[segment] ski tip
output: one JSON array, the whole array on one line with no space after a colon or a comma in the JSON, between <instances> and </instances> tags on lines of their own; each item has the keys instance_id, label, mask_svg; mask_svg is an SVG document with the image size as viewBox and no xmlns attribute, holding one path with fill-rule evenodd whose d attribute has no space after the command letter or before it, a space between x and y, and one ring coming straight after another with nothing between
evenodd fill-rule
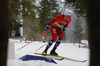
<instances>
[{"instance_id":1,"label":"ski tip","mask_svg":"<svg viewBox=\"0 0 100 66\"><path fill-rule=\"evenodd\" d=\"M58 60L63 60L65 58L62 58Z\"/></svg>"},{"instance_id":2,"label":"ski tip","mask_svg":"<svg viewBox=\"0 0 100 66\"><path fill-rule=\"evenodd\" d=\"M84 60L85 63L87 60Z\"/></svg>"},{"instance_id":3,"label":"ski tip","mask_svg":"<svg viewBox=\"0 0 100 66\"><path fill-rule=\"evenodd\" d=\"M85 61L78 61L81 62L86 62L88 60L83 60Z\"/></svg>"}]
</instances>

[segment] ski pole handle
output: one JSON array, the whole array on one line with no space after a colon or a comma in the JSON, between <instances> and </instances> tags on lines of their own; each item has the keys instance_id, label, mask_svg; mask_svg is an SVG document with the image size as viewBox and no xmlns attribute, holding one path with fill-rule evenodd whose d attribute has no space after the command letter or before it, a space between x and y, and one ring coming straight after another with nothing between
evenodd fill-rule
<instances>
[{"instance_id":1,"label":"ski pole handle","mask_svg":"<svg viewBox=\"0 0 100 66\"><path fill-rule=\"evenodd\" d=\"M45 36L47 32L45 29L44 32L43 32L41 37Z\"/></svg>"},{"instance_id":2,"label":"ski pole handle","mask_svg":"<svg viewBox=\"0 0 100 66\"><path fill-rule=\"evenodd\" d=\"M44 29L43 35L46 35L47 31L45 30Z\"/></svg>"}]
</instances>

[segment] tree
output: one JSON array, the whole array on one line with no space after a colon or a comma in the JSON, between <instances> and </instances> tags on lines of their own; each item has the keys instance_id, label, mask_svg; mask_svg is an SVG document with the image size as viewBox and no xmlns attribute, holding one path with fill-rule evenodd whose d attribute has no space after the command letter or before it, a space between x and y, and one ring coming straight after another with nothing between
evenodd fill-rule
<instances>
[{"instance_id":1,"label":"tree","mask_svg":"<svg viewBox=\"0 0 100 66\"><path fill-rule=\"evenodd\" d=\"M59 12L58 11L59 8L57 7L60 5L58 5L56 0L42 0L40 3L41 7L40 8L39 14L40 12L39 17L40 15L39 19L40 17L40 23L39 24L41 28L42 32L50 20L54 18Z\"/></svg>"},{"instance_id":2,"label":"tree","mask_svg":"<svg viewBox=\"0 0 100 66\"><path fill-rule=\"evenodd\" d=\"M38 26L39 22L39 19L34 19L36 20L30 19L24 19L23 28L24 26L24 37L28 38L27 39L40 40L41 33L40 35L39 32L40 34L39 29L39 24Z\"/></svg>"},{"instance_id":3,"label":"tree","mask_svg":"<svg viewBox=\"0 0 100 66\"><path fill-rule=\"evenodd\" d=\"M87 19L86 21L85 19L86 23L84 27L86 27L82 30L84 30L83 37L85 40L88 40L88 28Z\"/></svg>"},{"instance_id":4,"label":"tree","mask_svg":"<svg viewBox=\"0 0 100 66\"><path fill-rule=\"evenodd\" d=\"M77 15L78 13L78 16L85 16L86 10L84 7L83 1L84 2L83 0L65 0L65 4L71 4L72 7L74 7L74 10Z\"/></svg>"},{"instance_id":5,"label":"tree","mask_svg":"<svg viewBox=\"0 0 100 66\"><path fill-rule=\"evenodd\" d=\"M15 21L19 18L17 17L19 13L20 4L20 0L14 0L16 1L12 0L9 0L8 4L9 10L9 17L10 27L11 25L10 30L10 37L13 29L14 30L16 31L19 25L20 24Z\"/></svg>"},{"instance_id":6,"label":"tree","mask_svg":"<svg viewBox=\"0 0 100 66\"><path fill-rule=\"evenodd\" d=\"M24 36L25 37L29 38L27 39L31 39L36 40L40 38L36 35L40 32L38 32L39 28L38 26L39 20L39 19L36 18L36 11L38 10L38 6L37 8L33 3L36 1L34 0L22 0L21 4L22 6L22 10L19 12L22 12L23 22Z\"/></svg>"},{"instance_id":7,"label":"tree","mask_svg":"<svg viewBox=\"0 0 100 66\"><path fill-rule=\"evenodd\" d=\"M82 38L82 30L83 30L81 26L81 20L78 18L80 17L78 17L74 24L74 29L73 34L75 35L73 35L75 42L80 42Z\"/></svg>"},{"instance_id":8,"label":"tree","mask_svg":"<svg viewBox=\"0 0 100 66\"><path fill-rule=\"evenodd\" d=\"M22 0L21 4L20 4L22 8L21 7L20 12L22 12L22 17L25 18L30 18L34 19L36 16L35 10L37 10L39 8L37 7L33 4L35 1L36 0Z\"/></svg>"},{"instance_id":9,"label":"tree","mask_svg":"<svg viewBox=\"0 0 100 66\"><path fill-rule=\"evenodd\" d=\"M86 20L86 8L84 8L84 4L82 4L86 1L84 0L65 0L65 4L67 4L72 7L73 7L74 12L76 13L78 17L81 17ZM88 28L87 24L88 26L87 21L84 21L85 25L85 28L84 26L85 29L83 29L85 33L83 34L83 38L86 39L88 38L87 34L88 36L88 30L87 26Z\"/></svg>"},{"instance_id":10,"label":"tree","mask_svg":"<svg viewBox=\"0 0 100 66\"><path fill-rule=\"evenodd\" d=\"M27 29L27 26L25 25L24 20L25 22L27 21L27 24L29 20L29 24L30 24L31 21L31 26L29 25L28 26L30 26L29 28L32 28L33 26L35 26L35 23L37 24L36 21L35 20L38 20L36 19L36 10L38 10L38 7L37 7L33 4L35 2L35 0L15 0L15 1L11 0L9 1L9 14L10 14L10 24L11 24L11 29L10 29L10 36L13 30L17 32L20 32L18 31L21 25L20 25L20 20L23 19L23 22L25 26L24 26L24 29ZM30 31L28 33L31 33L30 36L35 33L31 33L31 32L33 32L33 31L36 32L36 31L34 31L34 29L30 29ZM34 22L36 22L34 23ZM27 31L26 32L27 32ZM27 34L26 35L27 35Z\"/></svg>"}]
</instances>

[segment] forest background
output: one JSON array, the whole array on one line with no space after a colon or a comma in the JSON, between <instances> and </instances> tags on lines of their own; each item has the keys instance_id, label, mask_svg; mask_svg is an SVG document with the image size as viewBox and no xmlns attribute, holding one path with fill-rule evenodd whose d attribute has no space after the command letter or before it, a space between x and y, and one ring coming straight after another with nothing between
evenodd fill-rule
<instances>
[{"instance_id":1,"label":"forest background","mask_svg":"<svg viewBox=\"0 0 100 66\"><path fill-rule=\"evenodd\" d=\"M81 3L83 3L79 0L35 0L37 1L33 0L9 0L9 18L10 24L11 28L10 26L9 36L13 38L17 37L26 38L29 40L39 41L43 40L41 38L42 33L44 30L49 21L53 19L54 17L60 13L63 13L66 8L71 9L73 11L72 20L71 22L64 33L64 38L63 42L78 42L78 43L82 40L86 40L88 39L87 34L88 36L88 31L86 15L86 11L84 7ZM50 30L49 30L46 36L46 41L49 41L51 38L50 34ZM21 35L21 27L23 27L23 35Z\"/></svg>"}]
</instances>

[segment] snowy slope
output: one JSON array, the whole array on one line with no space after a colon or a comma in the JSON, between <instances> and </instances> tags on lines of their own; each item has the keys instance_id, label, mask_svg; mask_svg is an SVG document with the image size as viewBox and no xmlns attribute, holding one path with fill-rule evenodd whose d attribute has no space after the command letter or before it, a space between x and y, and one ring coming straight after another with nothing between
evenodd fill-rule
<instances>
[{"instance_id":1,"label":"snowy slope","mask_svg":"<svg viewBox=\"0 0 100 66\"><path fill-rule=\"evenodd\" d=\"M89 49L87 48L79 48L78 45L79 44L73 45L73 43L61 43L56 52L60 55L66 57L80 60L84 60L87 59L87 61L82 63L80 62L76 62L68 60L64 60L58 61L60 60L55 60L58 64L51 63L43 61L37 60L39 61L34 60L30 61L25 61L19 60L19 58L27 54L34 55L36 54L34 54L35 50L36 50L40 47L46 43L43 43L38 41L34 41L30 44L23 48L18 51L16 50L23 46L27 44L27 43L24 42L24 41L20 43L21 42L17 40L17 42L15 39L14 43L15 41L14 45L15 49L14 48L15 52L15 59L8 59L7 64L7 66L88 66L89 64ZM40 50L36 51L40 53L46 48L44 46L43 48L41 48ZM54 43L48 51L49 54L50 52L50 51L53 47ZM12 41L11 39L10 41Z\"/></svg>"}]
</instances>

